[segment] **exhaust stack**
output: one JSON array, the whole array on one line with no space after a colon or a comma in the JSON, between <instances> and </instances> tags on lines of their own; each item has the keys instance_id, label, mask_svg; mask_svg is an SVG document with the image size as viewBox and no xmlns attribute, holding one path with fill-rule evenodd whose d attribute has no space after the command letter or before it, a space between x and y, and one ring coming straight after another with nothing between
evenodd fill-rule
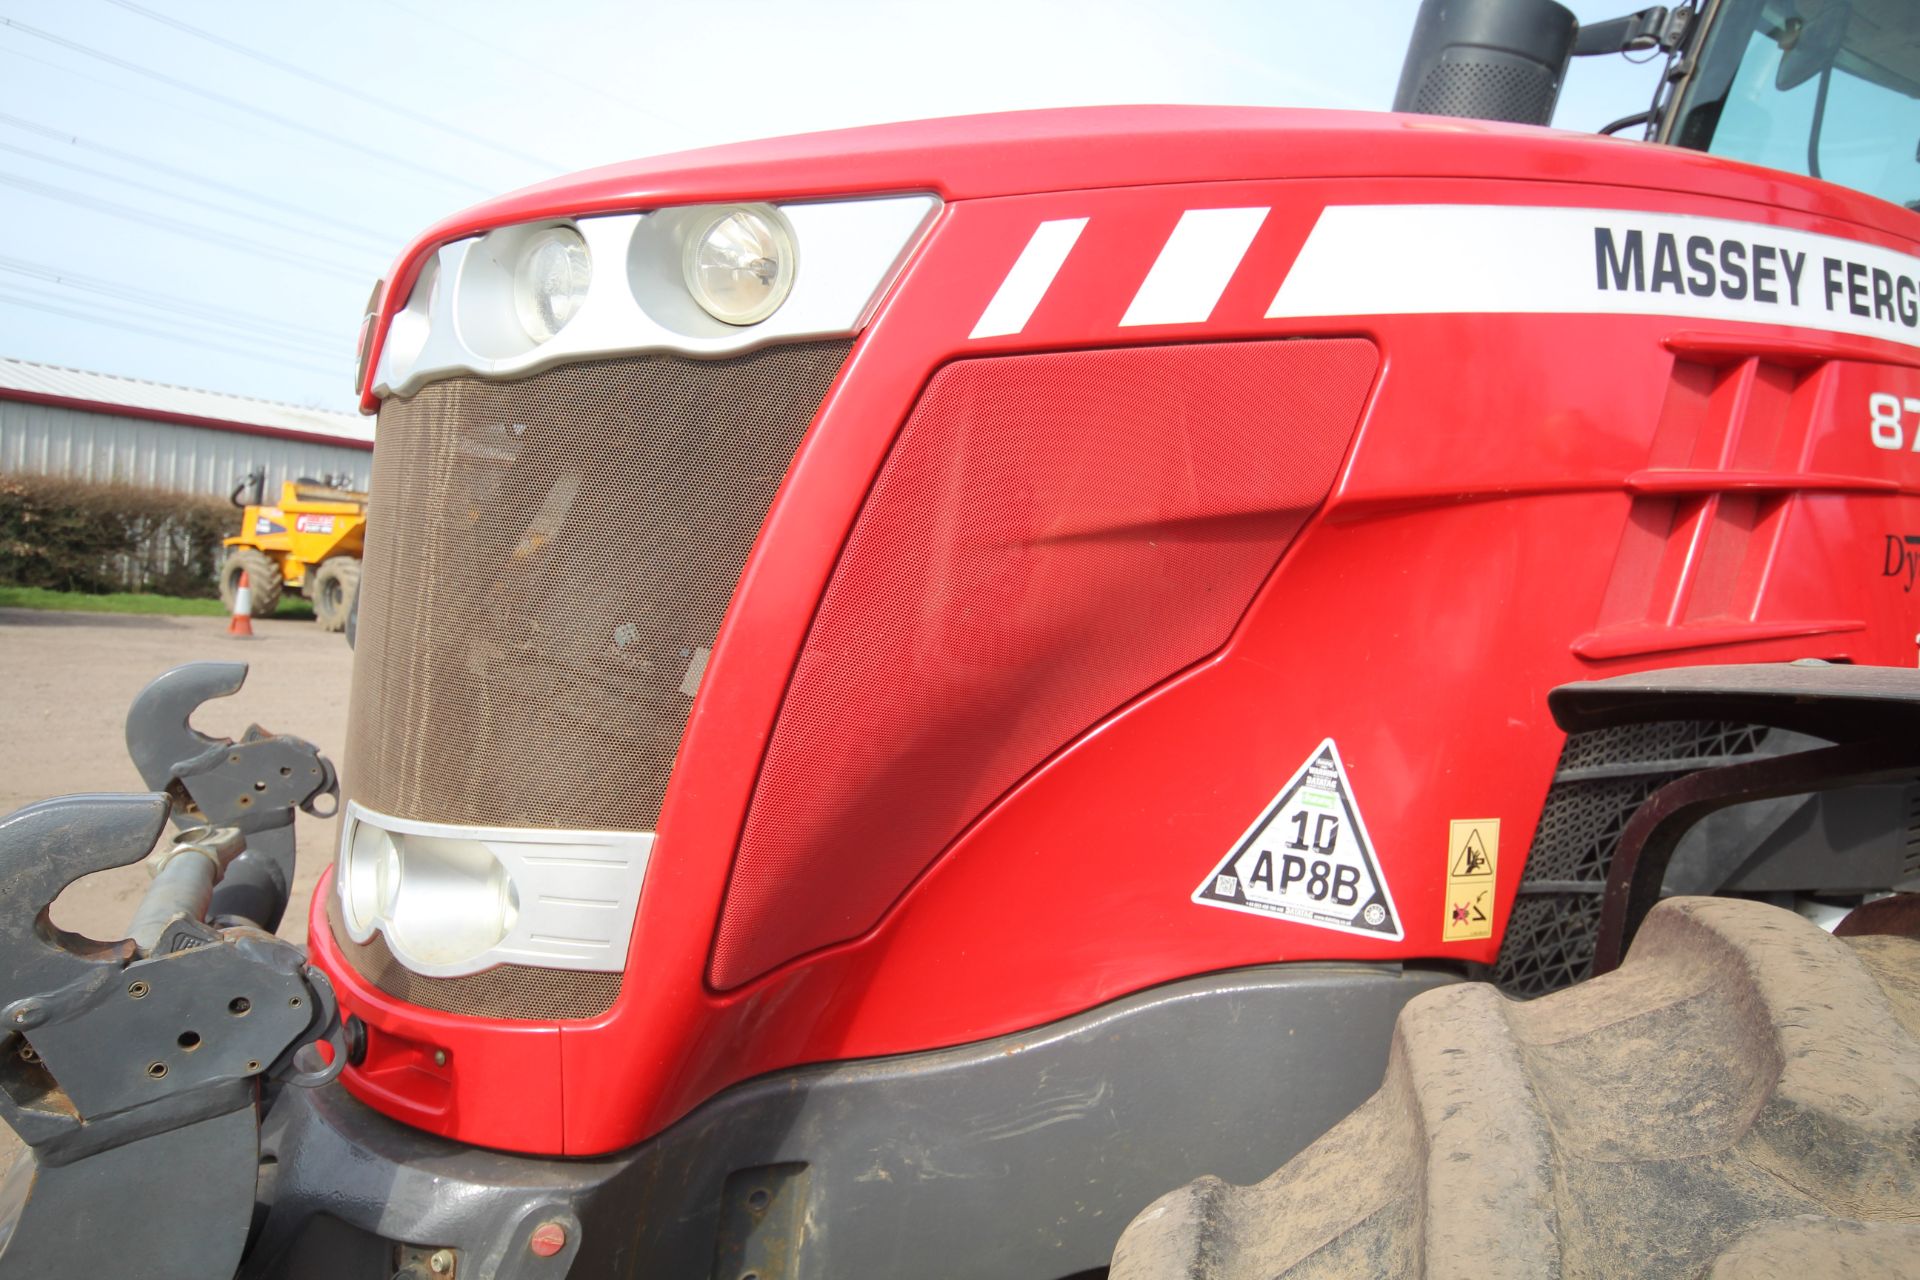
<instances>
[{"instance_id":1,"label":"exhaust stack","mask_svg":"<svg viewBox=\"0 0 1920 1280\"><path fill-rule=\"evenodd\" d=\"M1393 111L1548 125L1573 51L1578 25L1574 13L1552 0L1422 0L1393 104Z\"/></svg>"}]
</instances>

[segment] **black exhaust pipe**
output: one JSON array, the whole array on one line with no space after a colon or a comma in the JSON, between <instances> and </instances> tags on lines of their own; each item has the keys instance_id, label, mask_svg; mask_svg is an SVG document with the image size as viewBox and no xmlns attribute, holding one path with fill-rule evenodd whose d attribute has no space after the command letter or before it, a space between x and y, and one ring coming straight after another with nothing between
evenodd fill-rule
<instances>
[{"instance_id":1,"label":"black exhaust pipe","mask_svg":"<svg viewBox=\"0 0 1920 1280\"><path fill-rule=\"evenodd\" d=\"M1394 111L1549 125L1573 50L1578 27L1574 13L1552 0L1422 0L1393 105Z\"/></svg>"}]
</instances>

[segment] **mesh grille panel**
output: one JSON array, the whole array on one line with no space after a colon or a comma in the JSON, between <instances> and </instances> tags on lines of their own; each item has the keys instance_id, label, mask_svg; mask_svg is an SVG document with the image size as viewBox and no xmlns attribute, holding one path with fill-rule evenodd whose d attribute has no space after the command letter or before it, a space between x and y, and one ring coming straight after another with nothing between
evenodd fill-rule
<instances>
[{"instance_id":1,"label":"mesh grille panel","mask_svg":"<svg viewBox=\"0 0 1920 1280\"><path fill-rule=\"evenodd\" d=\"M708 362L665 356L572 365L513 382L450 379L383 406L375 461L344 779L348 798L393 816L462 824L633 831L653 830L700 674L748 554L797 447L851 345L836 339ZM425 979L401 967L379 939L358 947L335 928L351 964L384 992L411 1003L455 1014L538 1019L589 1017L608 1008L620 988L618 974L508 966L460 979Z\"/></svg>"},{"instance_id":2,"label":"mesh grille panel","mask_svg":"<svg viewBox=\"0 0 1920 1280\"><path fill-rule=\"evenodd\" d=\"M1769 732L1765 727L1733 723L1671 721L1621 726L1572 735L1567 740L1533 840L1494 971L1494 980L1509 996L1532 997L1558 990L1590 976L1604 885L1622 835L1634 811L1660 787L1690 772L1724 764L1762 749Z\"/></svg>"},{"instance_id":3,"label":"mesh grille panel","mask_svg":"<svg viewBox=\"0 0 1920 1280\"><path fill-rule=\"evenodd\" d=\"M545 1021L590 1018L606 1012L618 996L623 978L620 973L559 970L528 966L506 965L461 978L425 978L405 968L392 954L377 932L366 944L355 943L346 932L336 895L328 894L327 915L335 942L354 970L386 994L415 1005L457 1015Z\"/></svg>"},{"instance_id":4,"label":"mesh grille panel","mask_svg":"<svg viewBox=\"0 0 1920 1280\"><path fill-rule=\"evenodd\" d=\"M658 357L573 365L513 382L446 380L382 408L345 771L350 797L380 812L435 822L639 831L653 828L691 702L689 675L704 659L773 495L850 344L838 340L713 361Z\"/></svg>"}]
</instances>

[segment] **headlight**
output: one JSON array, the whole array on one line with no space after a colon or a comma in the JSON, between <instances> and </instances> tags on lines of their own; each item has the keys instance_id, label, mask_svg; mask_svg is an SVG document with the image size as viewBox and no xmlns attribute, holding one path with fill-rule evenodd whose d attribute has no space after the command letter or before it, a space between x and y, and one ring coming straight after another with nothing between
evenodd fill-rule
<instances>
[{"instance_id":1,"label":"headlight","mask_svg":"<svg viewBox=\"0 0 1920 1280\"><path fill-rule=\"evenodd\" d=\"M389 830L364 819L352 822L341 865L343 904L354 929L369 932L377 927L386 934L391 948L427 968L472 965L506 937L518 918L518 894L507 871L483 841Z\"/></svg>"},{"instance_id":2,"label":"headlight","mask_svg":"<svg viewBox=\"0 0 1920 1280\"><path fill-rule=\"evenodd\" d=\"M410 970L431 977L460 977L505 963L592 970L622 969L653 838L652 834L479 828L396 819L348 804L336 877L348 934L359 943L381 933L395 957Z\"/></svg>"},{"instance_id":3,"label":"headlight","mask_svg":"<svg viewBox=\"0 0 1920 1280\"><path fill-rule=\"evenodd\" d=\"M522 246L513 277L513 300L520 326L535 343L542 343L554 337L574 316L585 298L591 275L591 262L586 243L578 233L565 227L549 227L531 234Z\"/></svg>"},{"instance_id":4,"label":"headlight","mask_svg":"<svg viewBox=\"0 0 1920 1280\"><path fill-rule=\"evenodd\" d=\"M706 312L724 323L739 326L756 323L775 313L791 290L797 265L793 236L778 211L765 206L736 208L714 219L688 241L685 262L685 277L688 290Z\"/></svg>"},{"instance_id":5,"label":"headlight","mask_svg":"<svg viewBox=\"0 0 1920 1280\"><path fill-rule=\"evenodd\" d=\"M352 832L341 859L342 896L349 923L361 929L370 929L390 912L400 881L399 853L395 841L384 831L370 824L359 824Z\"/></svg>"},{"instance_id":6,"label":"headlight","mask_svg":"<svg viewBox=\"0 0 1920 1280\"><path fill-rule=\"evenodd\" d=\"M396 852L397 881L383 914L389 943L397 950L431 966L468 964L482 956L508 934L518 915L518 895L503 866L482 842L401 833L388 837Z\"/></svg>"}]
</instances>

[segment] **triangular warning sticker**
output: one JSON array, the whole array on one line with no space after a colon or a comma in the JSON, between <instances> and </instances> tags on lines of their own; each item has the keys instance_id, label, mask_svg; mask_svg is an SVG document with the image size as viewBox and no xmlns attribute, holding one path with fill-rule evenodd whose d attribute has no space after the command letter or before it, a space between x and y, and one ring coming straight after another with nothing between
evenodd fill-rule
<instances>
[{"instance_id":1,"label":"triangular warning sticker","mask_svg":"<svg viewBox=\"0 0 1920 1280\"><path fill-rule=\"evenodd\" d=\"M1280 918L1305 925L1398 941L1404 936L1387 882L1380 870L1335 743L1330 737L1319 745L1234 848L1191 896L1194 903Z\"/></svg>"},{"instance_id":2,"label":"triangular warning sticker","mask_svg":"<svg viewBox=\"0 0 1920 1280\"><path fill-rule=\"evenodd\" d=\"M1470 829L1467 837L1450 866L1449 878L1493 878L1493 865L1477 827Z\"/></svg>"}]
</instances>

